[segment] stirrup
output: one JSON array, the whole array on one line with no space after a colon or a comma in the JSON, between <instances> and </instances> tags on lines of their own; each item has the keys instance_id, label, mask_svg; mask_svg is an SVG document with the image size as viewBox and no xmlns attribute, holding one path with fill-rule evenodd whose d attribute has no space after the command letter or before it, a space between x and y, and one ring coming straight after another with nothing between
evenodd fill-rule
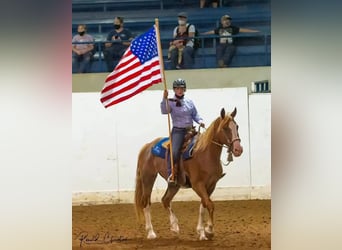
<instances>
[{"instance_id":1,"label":"stirrup","mask_svg":"<svg viewBox=\"0 0 342 250\"><path fill-rule=\"evenodd\" d=\"M176 184L176 179L175 177L173 181L171 178L172 174L168 176L170 177L167 178L167 182L170 184Z\"/></svg>"}]
</instances>

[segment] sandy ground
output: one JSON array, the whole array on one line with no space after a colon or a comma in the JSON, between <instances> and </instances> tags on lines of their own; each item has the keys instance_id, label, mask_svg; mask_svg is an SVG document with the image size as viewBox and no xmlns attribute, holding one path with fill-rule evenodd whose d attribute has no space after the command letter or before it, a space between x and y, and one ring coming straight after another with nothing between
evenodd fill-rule
<instances>
[{"instance_id":1,"label":"sandy ground","mask_svg":"<svg viewBox=\"0 0 342 250\"><path fill-rule=\"evenodd\" d=\"M214 228L215 235L212 240L203 241L199 241L199 237L196 231L198 217L199 201L183 202L173 202L172 207L179 221L180 232L177 234L169 230L169 216L168 211L163 208L161 203L152 203L152 222L157 238L152 240L146 239L146 233L144 227L144 222L138 222L135 213L133 204L98 205L94 206L74 206L72 210L72 239L72 250L79 249L97 250L108 249L176 249L178 250L191 249L207 250L212 249L234 249L238 250L253 249L271 249L271 200L247 200L243 201L214 201L215 205Z\"/></svg>"}]
</instances>

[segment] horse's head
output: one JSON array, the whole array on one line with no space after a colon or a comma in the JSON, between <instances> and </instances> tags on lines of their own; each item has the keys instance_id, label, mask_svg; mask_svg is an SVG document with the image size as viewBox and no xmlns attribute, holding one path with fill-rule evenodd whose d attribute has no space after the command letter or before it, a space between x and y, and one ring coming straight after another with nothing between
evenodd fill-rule
<instances>
[{"instance_id":1,"label":"horse's head","mask_svg":"<svg viewBox=\"0 0 342 250\"><path fill-rule=\"evenodd\" d=\"M236 115L237 111L236 107L230 114L226 115L224 108L223 109L222 107L220 117L221 115L221 120L219 126L218 125L217 136L220 144L227 145L235 157L237 157L241 155L243 151L243 147L240 144L241 139L239 138L238 127L239 127L237 123L235 122L234 118Z\"/></svg>"}]
</instances>

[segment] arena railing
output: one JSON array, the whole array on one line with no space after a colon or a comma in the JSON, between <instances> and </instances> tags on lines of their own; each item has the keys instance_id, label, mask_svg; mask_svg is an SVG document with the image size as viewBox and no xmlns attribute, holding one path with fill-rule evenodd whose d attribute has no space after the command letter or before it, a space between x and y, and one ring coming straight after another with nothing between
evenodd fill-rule
<instances>
[{"instance_id":1,"label":"arena railing","mask_svg":"<svg viewBox=\"0 0 342 250\"><path fill-rule=\"evenodd\" d=\"M265 66L271 66L271 35L268 33L263 33L258 33L239 34L232 36L236 41L237 50L230 67L242 67ZM220 36L216 35L203 35L196 37L201 40L201 46L195 53L195 61L194 68L216 68L216 43ZM93 42L94 46L94 53L91 64L91 73L108 72L103 54L104 43L109 42L101 40ZM164 66L165 70L169 70L169 62L167 58L168 49L168 45L171 39L166 37L161 39ZM83 44L78 42L73 43L74 44Z\"/></svg>"}]
</instances>

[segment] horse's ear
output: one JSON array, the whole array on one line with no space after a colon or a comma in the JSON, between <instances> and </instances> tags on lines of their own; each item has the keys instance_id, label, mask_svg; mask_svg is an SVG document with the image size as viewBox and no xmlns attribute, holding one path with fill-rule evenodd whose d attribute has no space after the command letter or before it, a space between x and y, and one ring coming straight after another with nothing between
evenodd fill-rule
<instances>
[{"instance_id":1,"label":"horse's ear","mask_svg":"<svg viewBox=\"0 0 342 250\"><path fill-rule=\"evenodd\" d=\"M223 108L222 107L221 112L220 114L222 119L224 119L225 115L225 109Z\"/></svg>"},{"instance_id":2,"label":"horse's ear","mask_svg":"<svg viewBox=\"0 0 342 250\"><path fill-rule=\"evenodd\" d=\"M236 106L231 114L231 118L232 116L234 118L236 115L237 111Z\"/></svg>"}]
</instances>

